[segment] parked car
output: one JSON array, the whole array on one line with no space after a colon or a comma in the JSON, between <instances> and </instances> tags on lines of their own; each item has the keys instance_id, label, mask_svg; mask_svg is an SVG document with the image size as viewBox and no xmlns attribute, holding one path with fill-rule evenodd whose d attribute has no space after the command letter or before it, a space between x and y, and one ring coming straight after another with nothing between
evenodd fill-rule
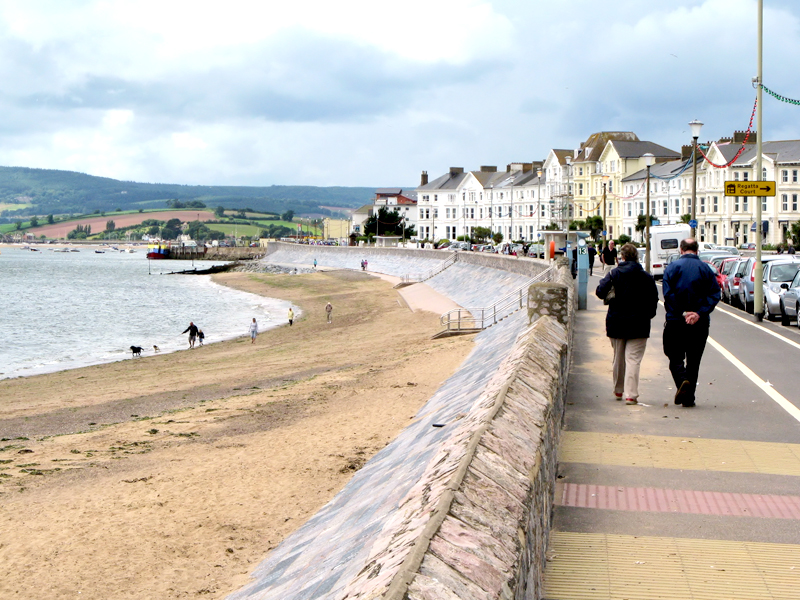
<instances>
[{"instance_id":1,"label":"parked car","mask_svg":"<svg viewBox=\"0 0 800 600\"><path fill-rule=\"evenodd\" d=\"M742 307L749 313L753 313L754 283L756 257L750 257L745 259L746 264L744 273L741 277L738 291L739 295L739 301ZM769 262L776 260L786 260L785 256L779 255L762 256L762 264L765 265Z\"/></svg>"},{"instance_id":2,"label":"parked car","mask_svg":"<svg viewBox=\"0 0 800 600\"><path fill-rule=\"evenodd\" d=\"M707 266L711 269L715 276L717 282L721 290L722 284L723 279L721 274L717 267L710 262L704 261Z\"/></svg>"},{"instance_id":3,"label":"parked car","mask_svg":"<svg viewBox=\"0 0 800 600\"><path fill-rule=\"evenodd\" d=\"M728 286L728 281L730 277L732 277L736 265L740 258L738 257L729 257L721 260L718 266L721 276L721 289L722 301L728 303L730 302L730 298L726 296L726 290ZM711 264L714 264L713 260Z\"/></svg>"},{"instance_id":4,"label":"parked car","mask_svg":"<svg viewBox=\"0 0 800 600\"><path fill-rule=\"evenodd\" d=\"M739 305L739 290L741 278L744 274L747 266L748 259L744 258L740 258L735 261L725 282L722 291L722 300L732 305Z\"/></svg>"},{"instance_id":5,"label":"parked car","mask_svg":"<svg viewBox=\"0 0 800 600\"><path fill-rule=\"evenodd\" d=\"M784 325L789 325L791 320L795 320L800 329L800 320L797 319L800 312L800 270L797 271L791 282L779 284L784 291L781 297L781 308L780 312L781 316L781 323Z\"/></svg>"},{"instance_id":6,"label":"parked car","mask_svg":"<svg viewBox=\"0 0 800 600\"><path fill-rule=\"evenodd\" d=\"M763 284L764 298L764 314L767 319L772 321L782 317L781 312L781 299L786 289L781 286L781 284L791 282L800 267L800 260L788 259L774 260L764 264Z\"/></svg>"},{"instance_id":7,"label":"parked car","mask_svg":"<svg viewBox=\"0 0 800 600\"><path fill-rule=\"evenodd\" d=\"M739 249L738 249L734 246L717 246L717 248L715 249L722 251L726 251L734 255L738 255L740 254Z\"/></svg>"},{"instance_id":8,"label":"parked car","mask_svg":"<svg viewBox=\"0 0 800 600\"><path fill-rule=\"evenodd\" d=\"M756 246L755 247L755 243L744 243L739 246L740 251L741 250L755 250Z\"/></svg>"}]
</instances>

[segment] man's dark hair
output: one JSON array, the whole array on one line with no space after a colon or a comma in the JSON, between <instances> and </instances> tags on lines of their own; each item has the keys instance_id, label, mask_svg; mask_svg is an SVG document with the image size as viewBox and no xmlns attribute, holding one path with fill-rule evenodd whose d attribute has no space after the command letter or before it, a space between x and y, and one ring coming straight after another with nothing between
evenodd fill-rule
<instances>
[{"instance_id":1,"label":"man's dark hair","mask_svg":"<svg viewBox=\"0 0 800 600\"><path fill-rule=\"evenodd\" d=\"M690 237L686 239L682 240L680 244L680 248L681 252L689 252L698 253L698 242Z\"/></svg>"}]
</instances>

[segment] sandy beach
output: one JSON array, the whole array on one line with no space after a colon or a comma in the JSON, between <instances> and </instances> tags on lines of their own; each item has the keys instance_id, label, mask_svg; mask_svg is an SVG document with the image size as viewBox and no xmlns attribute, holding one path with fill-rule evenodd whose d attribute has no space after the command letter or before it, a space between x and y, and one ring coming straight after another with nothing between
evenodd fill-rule
<instances>
[{"instance_id":1,"label":"sandy beach","mask_svg":"<svg viewBox=\"0 0 800 600\"><path fill-rule=\"evenodd\" d=\"M33 377L0 381L0 598L64 598L119 599L223 598L249 581L249 574L268 552L334 496L366 460L392 440L473 348L472 336L431 340L438 327L438 312L411 310L387 281L356 271L329 271L297 276L239 273L216 275L217 282L242 290L291 301L304 312L294 324L259 334L255 346L244 338L173 353ZM326 324L325 303L333 304L333 323Z\"/></svg>"}]
</instances>

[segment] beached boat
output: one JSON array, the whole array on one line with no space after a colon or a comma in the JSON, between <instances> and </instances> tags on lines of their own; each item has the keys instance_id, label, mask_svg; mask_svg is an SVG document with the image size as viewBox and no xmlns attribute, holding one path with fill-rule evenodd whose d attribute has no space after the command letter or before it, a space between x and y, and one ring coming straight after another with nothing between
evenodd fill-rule
<instances>
[{"instance_id":1,"label":"beached boat","mask_svg":"<svg viewBox=\"0 0 800 600\"><path fill-rule=\"evenodd\" d=\"M148 245L148 249L147 256L148 259L165 259L169 258L170 248L168 243L154 243Z\"/></svg>"}]
</instances>

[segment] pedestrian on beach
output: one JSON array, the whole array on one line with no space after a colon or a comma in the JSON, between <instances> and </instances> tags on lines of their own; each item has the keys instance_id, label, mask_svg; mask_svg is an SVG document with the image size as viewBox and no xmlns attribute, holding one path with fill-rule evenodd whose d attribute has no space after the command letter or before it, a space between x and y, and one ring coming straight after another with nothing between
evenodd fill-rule
<instances>
[{"instance_id":1,"label":"pedestrian on beach","mask_svg":"<svg viewBox=\"0 0 800 600\"><path fill-rule=\"evenodd\" d=\"M364 270L366 271L368 268L368 261L366 258L364 261Z\"/></svg>"},{"instance_id":2,"label":"pedestrian on beach","mask_svg":"<svg viewBox=\"0 0 800 600\"><path fill-rule=\"evenodd\" d=\"M360 264L362 271L366 270L365 269L365 260L364 262L363 258Z\"/></svg>"},{"instance_id":3,"label":"pedestrian on beach","mask_svg":"<svg viewBox=\"0 0 800 600\"><path fill-rule=\"evenodd\" d=\"M200 329L198 329L198 334L197 334L199 345L199 346L203 346L204 344L204 339L205 337L203 331Z\"/></svg>"},{"instance_id":4,"label":"pedestrian on beach","mask_svg":"<svg viewBox=\"0 0 800 600\"><path fill-rule=\"evenodd\" d=\"M291 306L288 310L288 322L291 327L293 325L294 315L293 309Z\"/></svg>"},{"instance_id":5,"label":"pedestrian on beach","mask_svg":"<svg viewBox=\"0 0 800 600\"><path fill-rule=\"evenodd\" d=\"M612 372L613 376L614 394L618 401L625 397L626 404L633 405L638 403L639 392L638 388L640 367L650 333L651 320L655 316L658 304L658 291L653 277L642 268L638 261L638 249L631 243L622 246L619 266L610 271L598 284L595 294L602 299L607 299L613 288L613 297L608 302L608 310L606 318L606 332L610 339L613 352Z\"/></svg>"},{"instance_id":6,"label":"pedestrian on beach","mask_svg":"<svg viewBox=\"0 0 800 600\"><path fill-rule=\"evenodd\" d=\"M664 271L662 286L666 318L663 335L663 347L677 391L673 402L686 407L695 407L696 389L700 364L709 332L710 314L720 300L720 289L713 271L697 256L698 244L695 239L687 238L680 243L680 258L669 264Z\"/></svg>"},{"instance_id":7,"label":"pedestrian on beach","mask_svg":"<svg viewBox=\"0 0 800 600\"><path fill-rule=\"evenodd\" d=\"M588 248L589 270L589 275L592 276L593 274L593 266L595 258L597 254L597 251L593 244L590 244Z\"/></svg>"},{"instance_id":8,"label":"pedestrian on beach","mask_svg":"<svg viewBox=\"0 0 800 600\"><path fill-rule=\"evenodd\" d=\"M618 262L618 254L614 240L610 240L600 253L600 262L604 265L603 270L603 277L612 271L611 270L615 268Z\"/></svg>"},{"instance_id":9,"label":"pedestrian on beach","mask_svg":"<svg viewBox=\"0 0 800 600\"><path fill-rule=\"evenodd\" d=\"M332 323L332 314L333 308L330 302L328 302L325 307L325 309L327 317L327 323Z\"/></svg>"},{"instance_id":10,"label":"pedestrian on beach","mask_svg":"<svg viewBox=\"0 0 800 600\"><path fill-rule=\"evenodd\" d=\"M182 333L189 332L189 339L188 341L190 349L194 347L198 330L197 325L196 327L192 321L190 324Z\"/></svg>"},{"instance_id":11,"label":"pedestrian on beach","mask_svg":"<svg viewBox=\"0 0 800 600\"><path fill-rule=\"evenodd\" d=\"M251 344L254 344L258 333L258 327L257 323L256 318L253 318L251 323L249 327L249 332L251 339Z\"/></svg>"},{"instance_id":12,"label":"pedestrian on beach","mask_svg":"<svg viewBox=\"0 0 800 600\"><path fill-rule=\"evenodd\" d=\"M317 267L317 259L315 258L313 262L313 268L316 269Z\"/></svg>"}]
</instances>

